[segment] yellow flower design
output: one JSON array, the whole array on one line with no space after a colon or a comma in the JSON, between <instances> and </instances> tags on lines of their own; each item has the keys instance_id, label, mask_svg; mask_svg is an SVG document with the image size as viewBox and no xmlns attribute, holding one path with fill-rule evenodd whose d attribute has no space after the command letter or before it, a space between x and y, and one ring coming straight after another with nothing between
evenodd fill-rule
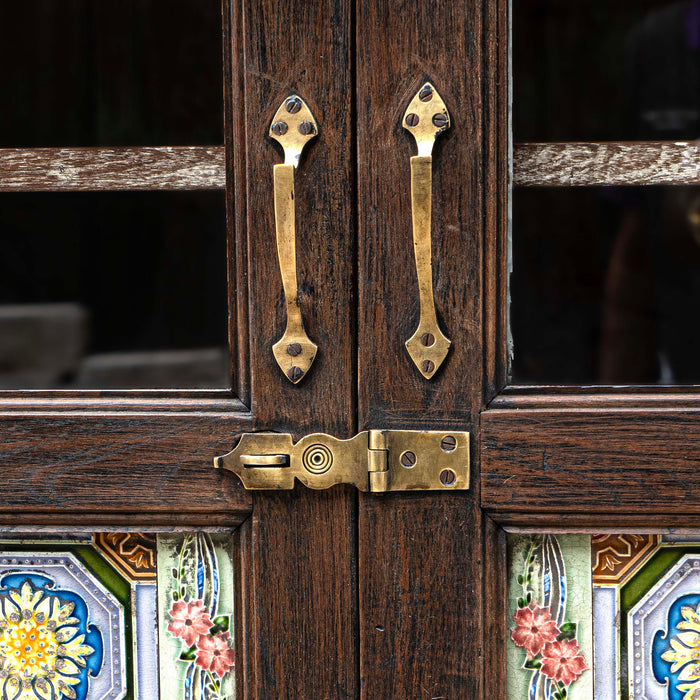
<instances>
[{"instance_id":1,"label":"yellow flower design","mask_svg":"<svg viewBox=\"0 0 700 700\"><path fill-rule=\"evenodd\" d=\"M19 589L12 589L0 599L0 680L1 696L18 700L59 700L66 698L73 700L78 696L72 686L80 684L80 671L87 665L84 658L94 652L93 648L84 643L84 635L79 634L79 619L72 617L75 605L41 589L36 590L27 579Z\"/></svg>"},{"instance_id":2,"label":"yellow flower design","mask_svg":"<svg viewBox=\"0 0 700 700\"><path fill-rule=\"evenodd\" d=\"M675 673L678 669L682 669L678 677L678 681L692 681L677 684L677 689L685 693L682 700L700 700L700 603L695 609L690 606L683 606L680 611L684 619L676 627L681 630L691 630L678 633L670 639L671 648L662 654L661 659L672 663L671 673Z\"/></svg>"}]
</instances>

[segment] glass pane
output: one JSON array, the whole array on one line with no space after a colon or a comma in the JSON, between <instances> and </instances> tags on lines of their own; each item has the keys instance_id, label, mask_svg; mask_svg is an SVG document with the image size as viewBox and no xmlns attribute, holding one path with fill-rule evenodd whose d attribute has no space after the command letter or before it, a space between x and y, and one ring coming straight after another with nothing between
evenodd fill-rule
<instances>
[{"instance_id":1,"label":"glass pane","mask_svg":"<svg viewBox=\"0 0 700 700\"><path fill-rule=\"evenodd\" d=\"M0 194L0 227L4 242L0 265L0 388L182 388L227 387L227 302L224 192L153 193L129 192L121 193Z\"/></svg>"},{"instance_id":2,"label":"glass pane","mask_svg":"<svg viewBox=\"0 0 700 700\"><path fill-rule=\"evenodd\" d=\"M108 532L84 536L67 533L45 537L29 535L0 541L0 653L3 657L2 680L4 697L31 700L73 698L77 700L156 700L160 698L171 700L230 700L234 697L233 664L233 569L229 535L196 532L183 534L128 533Z\"/></svg>"},{"instance_id":3,"label":"glass pane","mask_svg":"<svg viewBox=\"0 0 700 700\"><path fill-rule=\"evenodd\" d=\"M513 42L514 136L516 141L637 140L697 139L700 135L700 4L697 0L656 0L568 2L564 0L513 0Z\"/></svg>"},{"instance_id":4,"label":"glass pane","mask_svg":"<svg viewBox=\"0 0 700 700\"><path fill-rule=\"evenodd\" d=\"M113 146L218 144L223 142L222 47L221 1L217 0L32 0L28 2L0 2L0 26L5 28L0 46L0 93L3 97L3 108L0 112L0 147Z\"/></svg>"},{"instance_id":5,"label":"glass pane","mask_svg":"<svg viewBox=\"0 0 700 700\"><path fill-rule=\"evenodd\" d=\"M700 312L700 187L602 187L598 188L517 188L513 196L513 272L511 280L511 320L514 344L513 379L518 384L566 383L577 384L663 383L668 384L691 384L700 382L700 326L695 322Z\"/></svg>"},{"instance_id":6,"label":"glass pane","mask_svg":"<svg viewBox=\"0 0 700 700\"><path fill-rule=\"evenodd\" d=\"M608 700L640 698L659 700L684 700L700 695L700 674L696 665L700 649L700 533L677 535L613 534L597 535L508 535L508 617L511 623L508 644L508 700L574 698L578 700Z\"/></svg>"}]
</instances>

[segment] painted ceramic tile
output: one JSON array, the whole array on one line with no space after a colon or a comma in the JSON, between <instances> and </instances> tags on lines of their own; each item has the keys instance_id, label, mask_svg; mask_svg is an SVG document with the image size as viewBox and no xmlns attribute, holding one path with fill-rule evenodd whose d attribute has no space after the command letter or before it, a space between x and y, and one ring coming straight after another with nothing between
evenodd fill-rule
<instances>
[{"instance_id":1,"label":"painted ceramic tile","mask_svg":"<svg viewBox=\"0 0 700 700\"><path fill-rule=\"evenodd\" d=\"M509 539L509 580L508 593L509 617L512 621L508 651L508 700L593 700L592 664L591 560L590 536L512 535Z\"/></svg>"},{"instance_id":2,"label":"painted ceramic tile","mask_svg":"<svg viewBox=\"0 0 700 700\"><path fill-rule=\"evenodd\" d=\"M607 700L700 700L700 535L650 535L634 534L584 536L534 535L509 537L509 605L512 622L508 644L508 699L546 700L561 698ZM559 654L559 666L550 662Z\"/></svg>"},{"instance_id":3,"label":"painted ceramic tile","mask_svg":"<svg viewBox=\"0 0 700 700\"><path fill-rule=\"evenodd\" d=\"M694 632L692 626L700 595L700 539L667 535L628 535L593 536L594 566L593 570L594 600L595 661L602 666L595 674L596 700L612 698L659 700L697 700L700 696L700 673L695 673L693 640L700 637L700 627ZM614 659L615 673L604 673L610 657ZM696 650L700 657L700 640Z\"/></svg>"},{"instance_id":4,"label":"painted ceramic tile","mask_svg":"<svg viewBox=\"0 0 700 700\"><path fill-rule=\"evenodd\" d=\"M142 533L96 533L92 536L63 533L49 537L31 536L0 540L0 697L4 700L125 700L191 699L214 700L233 699L233 682L230 671L234 656L230 636L233 590L232 559L225 547L228 536L211 536L200 533L163 537ZM159 658L159 636L170 626L169 635L176 643L189 635L177 631L183 605L190 613L205 605L211 625L195 644L193 661L198 670L188 676L190 649L167 645ZM175 549L180 553L179 566L172 563L170 556ZM197 630L207 626L202 609ZM177 676L183 681L177 689L169 681ZM166 610L159 609L159 600L168 599ZM205 685L196 686L200 678L208 679ZM176 589L181 592L182 599L173 598ZM160 687L160 678L167 679L166 686ZM164 547L164 554L159 557L158 546ZM161 559L167 569L159 571ZM190 597L203 590L198 599Z\"/></svg>"},{"instance_id":5,"label":"painted ceramic tile","mask_svg":"<svg viewBox=\"0 0 700 700\"><path fill-rule=\"evenodd\" d=\"M162 696L176 700L231 700L234 696L234 654L232 634L233 590L230 538L197 533L182 535L158 535L158 577L160 656L160 679Z\"/></svg>"}]
</instances>

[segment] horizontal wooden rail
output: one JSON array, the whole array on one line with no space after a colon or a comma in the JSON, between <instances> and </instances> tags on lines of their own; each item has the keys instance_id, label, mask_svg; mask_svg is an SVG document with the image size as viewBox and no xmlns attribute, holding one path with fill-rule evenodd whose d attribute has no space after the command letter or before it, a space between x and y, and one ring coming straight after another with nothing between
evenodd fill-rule
<instances>
[{"instance_id":1,"label":"horizontal wooden rail","mask_svg":"<svg viewBox=\"0 0 700 700\"><path fill-rule=\"evenodd\" d=\"M519 186L590 186L613 185L659 185L700 184L700 142L604 142L600 143L528 143L514 144L514 185Z\"/></svg>"},{"instance_id":2,"label":"horizontal wooden rail","mask_svg":"<svg viewBox=\"0 0 700 700\"><path fill-rule=\"evenodd\" d=\"M109 190L171 190L224 189L226 181L225 172L225 151L223 146L163 147L0 149L0 191L86 191Z\"/></svg>"}]
</instances>

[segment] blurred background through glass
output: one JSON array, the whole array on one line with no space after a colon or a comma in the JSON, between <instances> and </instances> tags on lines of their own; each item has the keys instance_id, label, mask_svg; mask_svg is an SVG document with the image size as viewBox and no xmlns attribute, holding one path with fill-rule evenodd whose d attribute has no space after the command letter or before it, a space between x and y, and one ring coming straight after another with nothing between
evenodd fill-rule
<instances>
[{"instance_id":1,"label":"blurred background through glass","mask_svg":"<svg viewBox=\"0 0 700 700\"><path fill-rule=\"evenodd\" d=\"M514 342L513 381L518 384L690 384L700 382L700 332L697 321L700 314L700 187L664 187L515 188L513 195L513 272L511 280L511 324ZM557 0L513 0L514 141L523 141L692 140L700 138L700 0L665 2L658 0L590 0L574 3Z\"/></svg>"}]
</instances>

